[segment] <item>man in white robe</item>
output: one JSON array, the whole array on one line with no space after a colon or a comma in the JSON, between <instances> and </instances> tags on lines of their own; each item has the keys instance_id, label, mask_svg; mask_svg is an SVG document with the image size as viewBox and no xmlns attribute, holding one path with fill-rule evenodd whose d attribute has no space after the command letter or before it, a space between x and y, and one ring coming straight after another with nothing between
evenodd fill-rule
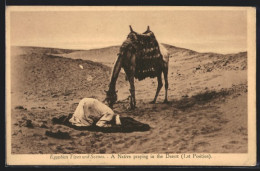
<instances>
[{"instance_id":1,"label":"man in white robe","mask_svg":"<svg viewBox=\"0 0 260 171\"><path fill-rule=\"evenodd\" d=\"M72 117L69 121L72 125L79 126L91 126L96 120L96 126L101 127L110 127L112 126L110 122L111 122L114 117L116 125L121 125L120 117L113 112L113 110L101 102L96 99L90 98L83 98L79 103Z\"/></svg>"}]
</instances>

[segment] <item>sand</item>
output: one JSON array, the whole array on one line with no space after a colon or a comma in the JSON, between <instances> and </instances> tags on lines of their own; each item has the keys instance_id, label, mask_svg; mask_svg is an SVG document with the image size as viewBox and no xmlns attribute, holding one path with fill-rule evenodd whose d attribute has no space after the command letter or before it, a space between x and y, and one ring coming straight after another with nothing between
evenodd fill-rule
<instances>
[{"instance_id":1,"label":"sand","mask_svg":"<svg viewBox=\"0 0 260 171\"><path fill-rule=\"evenodd\" d=\"M96 98L102 101L105 97L105 92L108 88L109 79L114 61L115 61L118 47L99 49L89 51L79 50L69 50L32 47L11 47L11 87L12 109L11 113L12 153L17 154L84 153L184 153L192 152L223 153L246 153L248 141L247 120L247 53L243 52L235 54L200 53L186 49L165 45L171 55L169 66L169 104L163 104L164 96L164 86L160 93L156 104L150 104L154 97L157 85L157 79L146 79L142 81L135 81L137 106L136 110L128 110L129 85L122 71L117 82L118 98L118 103L114 105L114 111L124 117L131 117L136 120L150 125L151 129L145 132L119 133L108 133L78 130L62 125L54 125L50 119L73 112L81 98L88 97ZM71 138L65 139L58 139L44 135L46 131L56 131L58 130L68 133Z\"/></svg>"}]
</instances>

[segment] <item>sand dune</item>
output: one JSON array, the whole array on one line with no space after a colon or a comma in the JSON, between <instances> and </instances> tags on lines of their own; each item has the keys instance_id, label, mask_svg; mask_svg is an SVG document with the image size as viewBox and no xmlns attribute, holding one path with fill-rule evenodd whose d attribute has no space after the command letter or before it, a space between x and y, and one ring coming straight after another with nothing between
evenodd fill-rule
<instances>
[{"instance_id":1,"label":"sand dune","mask_svg":"<svg viewBox=\"0 0 260 171\"><path fill-rule=\"evenodd\" d=\"M123 116L129 116L141 122L149 124L151 129L145 132L121 133L107 133L77 130L61 125L52 125L51 118L72 113L82 97L94 97L100 100L104 99L109 80L111 69L119 47L115 47L91 50L87 51L79 50L78 51L47 48L27 47L12 47L11 51L12 107L12 153L18 154L39 153L161 153L169 152L174 153L197 152L228 153L247 153L247 53L243 52L235 54L200 53L186 49L165 45L171 55L169 67L169 104L162 104L164 96L164 87L161 91L156 104L149 104L154 96L157 85L157 79L146 79L142 81L135 81L136 89L137 109L133 111L128 110L129 85L124 78L124 73L120 74L117 84L119 102L114 107L115 112ZM45 135L45 131L57 131L67 132L71 137L65 140L52 138Z\"/></svg>"}]
</instances>

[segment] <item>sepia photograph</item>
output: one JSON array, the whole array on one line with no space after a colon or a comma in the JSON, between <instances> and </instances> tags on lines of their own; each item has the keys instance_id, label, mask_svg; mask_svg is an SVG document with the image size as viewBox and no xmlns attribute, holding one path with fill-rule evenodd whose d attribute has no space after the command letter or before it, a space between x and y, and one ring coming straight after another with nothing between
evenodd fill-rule
<instances>
[{"instance_id":1,"label":"sepia photograph","mask_svg":"<svg viewBox=\"0 0 260 171\"><path fill-rule=\"evenodd\" d=\"M256 40L255 9L250 7L114 7L100 7L18 6L7 7L6 16L6 145L7 164L14 165L209 165L251 166L256 164Z\"/></svg>"}]
</instances>

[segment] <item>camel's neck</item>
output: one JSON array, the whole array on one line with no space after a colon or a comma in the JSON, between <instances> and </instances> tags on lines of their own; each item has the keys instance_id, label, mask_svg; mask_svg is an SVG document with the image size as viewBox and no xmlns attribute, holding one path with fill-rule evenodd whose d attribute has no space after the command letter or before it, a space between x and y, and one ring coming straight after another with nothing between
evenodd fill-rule
<instances>
[{"instance_id":1,"label":"camel's neck","mask_svg":"<svg viewBox=\"0 0 260 171\"><path fill-rule=\"evenodd\" d=\"M119 55L114 65L110 81L109 88L109 92L114 92L116 89L116 83L119 73L121 69L122 63L122 57L120 56Z\"/></svg>"}]
</instances>

